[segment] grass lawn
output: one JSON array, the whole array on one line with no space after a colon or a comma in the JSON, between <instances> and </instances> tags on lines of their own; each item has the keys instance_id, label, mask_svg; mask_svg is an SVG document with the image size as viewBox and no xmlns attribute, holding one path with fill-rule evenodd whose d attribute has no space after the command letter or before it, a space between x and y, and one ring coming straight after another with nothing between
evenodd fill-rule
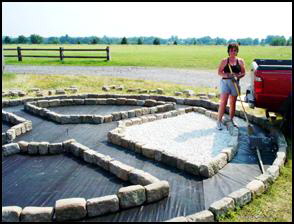
<instances>
[{"instance_id":1,"label":"grass lawn","mask_svg":"<svg viewBox=\"0 0 294 224\"><path fill-rule=\"evenodd\" d=\"M182 85L167 83L161 83L142 80L134 80L122 78L83 76L42 75L20 75L4 73L2 77L2 90L5 91L13 89L27 90L34 87L41 88L41 90L45 90L61 88L62 89L73 85L78 87L80 93L106 93L100 89L104 85L124 85L126 90L120 91L110 91L110 93L118 93L125 94L127 88L138 88L150 90L158 88L162 88L165 92L165 95L174 95L174 91L181 91L187 89L192 89L196 93L216 93L215 88L193 88ZM221 217L219 221L228 222L292 222L292 136L288 133L286 136L288 144L287 162L280 175L267 192L260 196L254 199L251 203L236 211L228 213L225 217ZM248 110L248 112L257 115L264 115L264 111L263 109ZM212 101L219 102L219 98L214 98ZM278 125L279 121L278 119L275 124ZM32 92L30 96L34 96ZM11 97L3 97L6 98L13 98Z\"/></svg>"},{"instance_id":2,"label":"grass lawn","mask_svg":"<svg viewBox=\"0 0 294 224\"><path fill-rule=\"evenodd\" d=\"M46 65L62 65L95 66L148 66L159 67L182 68L210 70L216 70L222 58L228 57L226 46L207 46L191 45L187 46L179 45L110 45L111 60L107 62L103 59L77 59L65 58L63 62L55 58L30 58L24 57L22 62L18 62L18 59L9 57L5 58L5 64L23 64ZM292 59L292 46L240 46L240 51L238 56L244 59L248 70L249 70L251 62L256 58L279 59ZM99 48L103 49L107 45L46 45L4 45L4 48L15 48L19 46L23 48L52 48L57 49L62 46L65 49L77 49L95 49ZM105 56L106 52L80 52L71 51L67 52L64 52L64 56L84 55L93 56ZM22 55L52 55L59 56L59 51L23 51ZM12 51L4 51L4 55L17 55L16 50Z\"/></svg>"}]
</instances>

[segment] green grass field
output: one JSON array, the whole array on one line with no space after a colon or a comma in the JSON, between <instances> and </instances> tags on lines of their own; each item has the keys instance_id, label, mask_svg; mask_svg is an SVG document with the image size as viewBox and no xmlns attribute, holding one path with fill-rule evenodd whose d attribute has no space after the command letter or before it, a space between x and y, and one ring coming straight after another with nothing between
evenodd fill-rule
<instances>
[{"instance_id":1,"label":"green grass field","mask_svg":"<svg viewBox=\"0 0 294 224\"><path fill-rule=\"evenodd\" d=\"M22 62L18 62L17 58L5 58L6 64L23 64L46 65L62 65L109 66L147 66L162 67L179 68L202 69L212 70L217 69L221 59L227 57L227 46L202 46L192 45L188 46L174 45L110 45L111 61L106 62L104 59L77 59L65 58L63 62L55 58L28 58L24 57ZM246 67L249 68L252 60L256 58L279 59L292 59L292 47L280 46L281 47L267 46L240 46L240 51L238 56L244 59L246 64ZM15 48L19 46L23 48L57 48L62 47L66 49L74 48L90 49L105 48L107 45L46 45L4 45L4 48ZM83 55L94 56L105 56L106 52L64 52L65 56ZM24 51L22 55L59 55L59 51ZM14 51L4 51L4 55L17 55L16 50Z\"/></svg>"}]
</instances>

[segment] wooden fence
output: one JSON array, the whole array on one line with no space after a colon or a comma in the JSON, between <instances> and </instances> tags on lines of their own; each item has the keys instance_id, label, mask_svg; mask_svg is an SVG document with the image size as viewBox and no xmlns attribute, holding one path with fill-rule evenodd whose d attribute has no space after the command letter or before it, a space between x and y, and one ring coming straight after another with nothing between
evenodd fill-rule
<instances>
[{"instance_id":1,"label":"wooden fence","mask_svg":"<svg viewBox=\"0 0 294 224\"><path fill-rule=\"evenodd\" d=\"M17 55L4 55L4 57L18 57L18 61L22 61L22 58L25 57L45 58L60 58L60 59L62 62L64 58L105 58L108 62L110 59L110 49L108 46L104 49L65 49L61 47L58 48L60 49L55 49L35 48L23 48L19 47L15 48L5 48L2 50L11 50L11 51L15 50L17 51ZM106 51L106 56L64 56L64 51ZM59 51L59 56L43 55L24 55L23 56L22 51Z\"/></svg>"}]
</instances>

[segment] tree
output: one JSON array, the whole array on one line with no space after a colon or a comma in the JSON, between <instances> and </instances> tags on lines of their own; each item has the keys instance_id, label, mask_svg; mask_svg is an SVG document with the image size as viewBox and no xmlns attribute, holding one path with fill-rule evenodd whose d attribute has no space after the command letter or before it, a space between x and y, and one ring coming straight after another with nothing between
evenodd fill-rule
<instances>
[{"instance_id":1,"label":"tree","mask_svg":"<svg viewBox=\"0 0 294 224\"><path fill-rule=\"evenodd\" d=\"M137 44L140 45L144 44L143 43L142 39L140 38L138 38Z\"/></svg>"},{"instance_id":2,"label":"tree","mask_svg":"<svg viewBox=\"0 0 294 224\"><path fill-rule=\"evenodd\" d=\"M128 44L128 42L126 37L123 37L121 41L121 44Z\"/></svg>"},{"instance_id":3,"label":"tree","mask_svg":"<svg viewBox=\"0 0 294 224\"><path fill-rule=\"evenodd\" d=\"M259 39L257 38L256 37L253 41L253 45L259 45Z\"/></svg>"},{"instance_id":4,"label":"tree","mask_svg":"<svg viewBox=\"0 0 294 224\"><path fill-rule=\"evenodd\" d=\"M177 45L177 41L175 40L173 44L176 45Z\"/></svg>"},{"instance_id":5,"label":"tree","mask_svg":"<svg viewBox=\"0 0 294 224\"><path fill-rule=\"evenodd\" d=\"M25 36L21 35L19 37L18 35L17 42L17 43L22 44L24 44L28 42L28 40Z\"/></svg>"},{"instance_id":6,"label":"tree","mask_svg":"<svg viewBox=\"0 0 294 224\"><path fill-rule=\"evenodd\" d=\"M59 38L55 37L49 37L48 40L48 44L59 44L60 43Z\"/></svg>"},{"instance_id":7,"label":"tree","mask_svg":"<svg viewBox=\"0 0 294 224\"><path fill-rule=\"evenodd\" d=\"M160 41L159 38L155 38L153 42L153 45L160 45Z\"/></svg>"},{"instance_id":8,"label":"tree","mask_svg":"<svg viewBox=\"0 0 294 224\"><path fill-rule=\"evenodd\" d=\"M41 37L41 36L36 34L32 34L30 37L30 40L32 44L41 44L43 41L43 37Z\"/></svg>"},{"instance_id":9,"label":"tree","mask_svg":"<svg viewBox=\"0 0 294 224\"><path fill-rule=\"evenodd\" d=\"M286 40L284 36L280 36L282 37L274 37L270 43L270 45L275 46L285 46L286 44Z\"/></svg>"},{"instance_id":10,"label":"tree","mask_svg":"<svg viewBox=\"0 0 294 224\"><path fill-rule=\"evenodd\" d=\"M292 46L292 36L288 38L290 39L287 40L287 44L285 45L290 46Z\"/></svg>"},{"instance_id":11,"label":"tree","mask_svg":"<svg viewBox=\"0 0 294 224\"><path fill-rule=\"evenodd\" d=\"M91 43L92 44L98 44L100 40L99 39L98 37L93 37Z\"/></svg>"},{"instance_id":12,"label":"tree","mask_svg":"<svg viewBox=\"0 0 294 224\"><path fill-rule=\"evenodd\" d=\"M4 41L5 44L11 44L12 42L11 38L9 36L5 36Z\"/></svg>"}]
</instances>

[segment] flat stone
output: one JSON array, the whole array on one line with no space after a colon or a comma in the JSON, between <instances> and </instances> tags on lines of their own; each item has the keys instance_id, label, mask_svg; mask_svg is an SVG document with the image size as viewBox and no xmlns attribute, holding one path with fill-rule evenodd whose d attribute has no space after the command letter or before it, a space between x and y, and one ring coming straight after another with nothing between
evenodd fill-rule
<instances>
[{"instance_id":1,"label":"flat stone","mask_svg":"<svg viewBox=\"0 0 294 224\"><path fill-rule=\"evenodd\" d=\"M105 170L109 171L109 165L110 161L114 160L109 156L104 155L97 152L93 155L93 157L94 161L96 165L97 165Z\"/></svg>"},{"instance_id":2,"label":"flat stone","mask_svg":"<svg viewBox=\"0 0 294 224\"><path fill-rule=\"evenodd\" d=\"M145 187L146 193L147 203L149 203L160 200L169 195L169 188L170 190L169 183L166 181L160 181L153 183L146 186Z\"/></svg>"},{"instance_id":3,"label":"flat stone","mask_svg":"<svg viewBox=\"0 0 294 224\"><path fill-rule=\"evenodd\" d=\"M121 113L119 112L114 112L110 114L113 116L113 121L116 121L121 120Z\"/></svg>"},{"instance_id":4,"label":"flat stone","mask_svg":"<svg viewBox=\"0 0 294 224\"><path fill-rule=\"evenodd\" d=\"M148 158L154 159L155 153L155 149L152 147L148 145L143 145L142 148L142 154Z\"/></svg>"},{"instance_id":5,"label":"flat stone","mask_svg":"<svg viewBox=\"0 0 294 224\"><path fill-rule=\"evenodd\" d=\"M183 216L178 216L180 217L176 217L165 221L166 222L188 222L188 219L187 218Z\"/></svg>"},{"instance_id":6,"label":"flat stone","mask_svg":"<svg viewBox=\"0 0 294 224\"><path fill-rule=\"evenodd\" d=\"M4 156L7 156L15 154L20 152L20 148L18 144L16 143L8 143L10 144L3 145L2 148L2 152Z\"/></svg>"},{"instance_id":7,"label":"flat stone","mask_svg":"<svg viewBox=\"0 0 294 224\"><path fill-rule=\"evenodd\" d=\"M70 139L68 140L67 140L63 142L62 141L63 147L65 152L69 152L72 144L73 143L77 141L74 139Z\"/></svg>"},{"instance_id":8,"label":"flat stone","mask_svg":"<svg viewBox=\"0 0 294 224\"><path fill-rule=\"evenodd\" d=\"M252 199L252 194L250 190L246 188L242 188L236 191L235 191L228 195L228 197L230 197L234 199L235 205L237 207L243 207L244 205L249 203Z\"/></svg>"},{"instance_id":9,"label":"flat stone","mask_svg":"<svg viewBox=\"0 0 294 224\"><path fill-rule=\"evenodd\" d=\"M83 157L84 161L89 163L91 164L95 163L94 156L92 156L96 153L95 152L94 150L85 150L83 153Z\"/></svg>"},{"instance_id":10,"label":"flat stone","mask_svg":"<svg viewBox=\"0 0 294 224\"><path fill-rule=\"evenodd\" d=\"M280 167L276 166L273 165L269 167L266 171L273 179L274 180L276 180L279 175L279 168Z\"/></svg>"},{"instance_id":11,"label":"flat stone","mask_svg":"<svg viewBox=\"0 0 294 224\"><path fill-rule=\"evenodd\" d=\"M83 152L87 150L89 150L89 148L84 145L81 144L77 142L73 142L70 147L69 152L73 153L75 156L79 157L83 157Z\"/></svg>"},{"instance_id":12,"label":"flat stone","mask_svg":"<svg viewBox=\"0 0 294 224\"><path fill-rule=\"evenodd\" d=\"M62 143L51 143L48 145L49 153L52 154L58 154L63 153L63 150Z\"/></svg>"},{"instance_id":13,"label":"flat stone","mask_svg":"<svg viewBox=\"0 0 294 224\"><path fill-rule=\"evenodd\" d=\"M213 163L215 164L214 168L217 168L213 171L215 171L215 173L219 172L217 171L223 168L227 163L227 160L228 158L226 153L219 153L218 155L213 158Z\"/></svg>"},{"instance_id":14,"label":"flat stone","mask_svg":"<svg viewBox=\"0 0 294 224\"><path fill-rule=\"evenodd\" d=\"M263 182L265 186L266 191L269 187L271 183L272 185L273 181L273 177L266 173L263 174L255 178L256 179Z\"/></svg>"},{"instance_id":15,"label":"flat stone","mask_svg":"<svg viewBox=\"0 0 294 224\"><path fill-rule=\"evenodd\" d=\"M18 206L5 206L3 207L2 208L2 222L19 222L20 220L20 215L22 211L22 208Z\"/></svg>"},{"instance_id":16,"label":"flat stone","mask_svg":"<svg viewBox=\"0 0 294 224\"><path fill-rule=\"evenodd\" d=\"M131 186L125 187L120 188L117 194L118 198L119 198L120 208L124 209L137 206L142 205L146 200L145 188L143 186L139 185L135 185Z\"/></svg>"},{"instance_id":17,"label":"flat stone","mask_svg":"<svg viewBox=\"0 0 294 224\"><path fill-rule=\"evenodd\" d=\"M129 178L129 173L135 168L130 166L129 166L120 162L116 160L113 160L109 162L109 171L115 175L119 178L125 181L127 181Z\"/></svg>"},{"instance_id":18,"label":"flat stone","mask_svg":"<svg viewBox=\"0 0 294 224\"><path fill-rule=\"evenodd\" d=\"M227 197L222 198L222 199L215 202L210 205L209 209L216 217L220 215L222 215L226 213L230 210L235 208L234 199Z\"/></svg>"},{"instance_id":19,"label":"flat stone","mask_svg":"<svg viewBox=\"0 0 294 224\"><path fill-rule=\"evenodd\" d=\"M30 144L26 141L19 141L18 143L20 150L20 152L25 153L29 152L28 151L28 144Z\"/></svg>"},{"instance_id":20,"label":"flat stone","mask_svg":"<svg viewBox=\"0 0 294 224\"><path fill-rule=\"evenodd\" d=\"M33 154L31 155L38 154L38 147L39 143L37 142L29 142L28 147L28 154Z\"/></svg>"},{"instance_id":21,"label":"flat stone","mask_svg":"<svg viewBox=\"0 0 294 224\"><path fill-rule=\"evenodd\" d=\"M214 219L214 215L211 211L207 210L204 210L187 216L186 217L189 223L190 222L212 222L216 221Z\"/></svg>"},{"instance_id":22,"label":"flat stone","mask_svg":"<svg viewBox=\"0 0 294 224\"><path fill-rule=\"evenodd\" d=\"M56 201L55 206L55 210L56 220L59 221L75 220L79 220L86 217L87 213L86 206L86 200L83 198L70 198L66 199L61 199Z\"/></svg>"},{"instance_id":23,"label":"flat stone","mask_svg":"<svg viewBox=\"0 0 294 224\"><path fill-rule=\"evenodd\" d=\"M104 123L108 122L112 122L113 118L113 116L111 115L105 115L104 118Z\"/></svg>"},{"instance_id":24,"label":"flat stone","mask_svg":"<svg viewBox=\"0 0 294 224\"><path fill-rule=\"evenodd\" d=\"M93 217L106 214L108 213L112 213L118 211L119 211L119 200L117 196L118 195L109 195L107 196L101 197L88 199L86 203L88 215L89 217Z\"/></svg>"},{"instance_id":25,"label":"flat stone","mask_svg":"<svg viewBox=\"0 0 294 224\"><path fill-rule=\"evenodd\" d=\"M98 115L93 115L93 123L98 124L100 124L104 122L104 116Z\"/></svg>"},{"instance_id":26,"label":"flat stone","mask_svg":"<svg viewBox=\"0 0 294 224\"><path fill-rule=\"evenodd\" d=\"M135 169L134 169L129 172L129 178L128 180L132 183L136 185L140 185L145 186L149 184L151 184L160 181L159 179L146 172L144 172L143 170Z\"/></svg>"},{"instance_id":27,"label":"flat stone","mask_svg":"<svg viewBox=\"0 0 294 224\"><path fill-rule=\"evenodd\" d=\"M199 175L199 165L191 162L190 161L186 161L184 168L185 171L194 175Z\"/></svg>"},{"instance_id":28,"label":"flat stone","mask_svg":"<svg viewBox=\"0 0 294 224\"><path fill-rule=\"evenodd\" d=\"M40 142L38 146L38 150L40 155L47 155L49 150L49 142Z\"/></svg>"},{"instance_id":29,"label":"flat stone","mask_svg":"<svg viewBox=\"0 0 294 224\"><path fill-rule=\"evenodd\" d=\"M256 194L257 196L262 194L265 190L265 186L263 182L258 180L254 180L252 181L246 185L246 188L250 190L254 197Z\"/></svg>"},{"instance_id":30,"label":"flat stone","mask_svg":"<svg viewBox=\"0 0 294 224\"><path fill-rule=\"evenodd\" d=\"M177 167L178 160L177 157L170 153L165 151L165 152L162 153L161 157L161 161L164 163L169 165L173 167Z\"/></svg>"},{"instance_id":31,"label":"flat stone","mask_svg":"<svg viewBox=\"0 0 294 224\"><path fill-rule=\"evenodd\" d=\"M207 178L212 177L215 173L215 172L211 163L207 162L208 163L201 164L199 167L199 173L202 177L206 177Z\"/></svg>"},{"instance_id":32,"label":"flat stone","mask_svg":"<svg viewBox=\"0 0 294 224\"><path fill-rule=\"evenodd\" d=\"M52 221L53 213L53 207L40 207L28 206L23 209L21 213L21 221L24 222L50 222Z\"/></svg>"}]
</instances>

